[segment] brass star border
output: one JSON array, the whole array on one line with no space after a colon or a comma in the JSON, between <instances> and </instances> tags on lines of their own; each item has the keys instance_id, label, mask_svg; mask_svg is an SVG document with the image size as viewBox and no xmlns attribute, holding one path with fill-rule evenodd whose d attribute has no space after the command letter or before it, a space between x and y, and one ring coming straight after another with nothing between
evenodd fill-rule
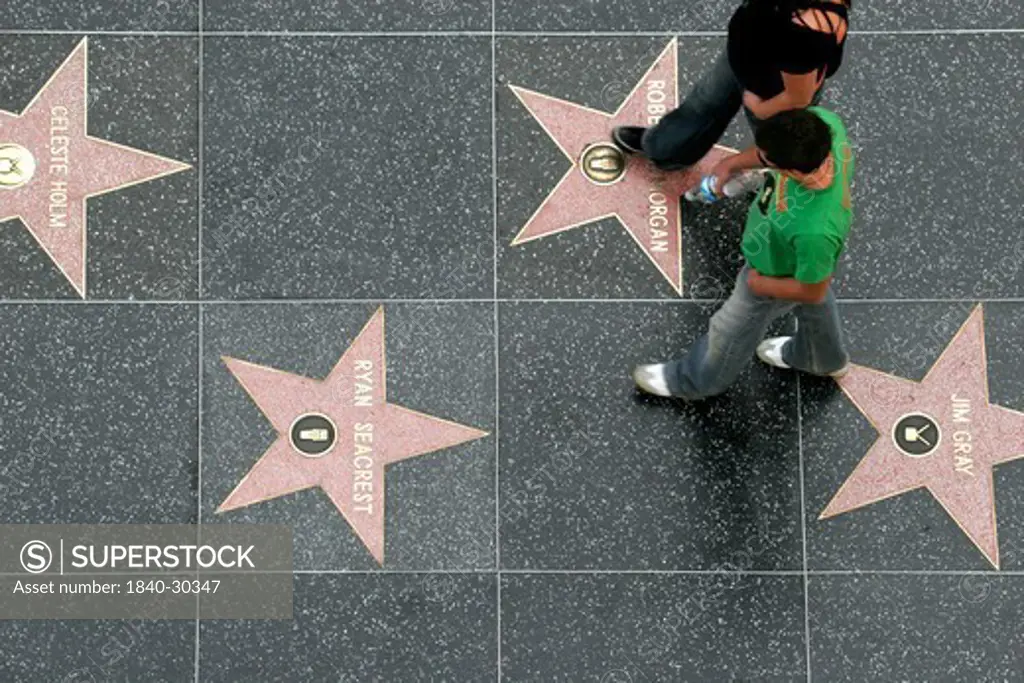
<instances>
[{"instance_id":1,"label":"brass star border","mask_svg":"<svg viewBox=\"0 0 1024 683\"><path fill-rule=\"evenodd\" d=\"M485 432L388 402L385 351L385 316L383 306L369 320L325 379L316 380L229 357L222 357L224 364L276 430L277 438L216 510L222 513L313 488L319 488L342 515L379 565L384 565L385 537L385 473L388 465L489 436ZM303 430L302 420L313 423Z\"/></svg>"},{"instance_id":2,"label":"brass star border","mask_svg":"<svg viewBox=\"0 0 1024 683\"><path fill-rule=\"evenodd\" d=\"M712 169L719 160L737 153L734 149L716 144L697 164L684 170L663 173L642 157L622 155L611 143L612 128L621 125L653 126L666 114L678 106L678 42L672 39L615 112L611 114L514 85L509 86L517 98L570 162L570 167L514 238L511 245L517 246L614 217L655 266L677 295L683 294L682 253L682 195Z\"/></svg>"},{"instance_id":3,"label":"brass star border","mask_svg":"<svg viewBox=\"0 0 1024 683\"><path fill-rule=\"evenodd\" d=\"M0 183L0 223L19 219L81 297L87 297L87 218L86 203L88 199L189 169L190 165L94 137L88 133L88 39L84 38L51 76L19 115L0 109L0 156L5 163L0 172L5 182ZM23 164L21 178L12 170L16 164Z\"/></svg>"},{"instance_id":4,"label":"brass star border","mask_svg":"<svg viewBox=\"0 0 1024 683\"><path fill-rule=\"evenodd\" d=\"M999 565L993 467L1024 457L1024 413L990 403L987 370L983 307L978 304L919 383L858 365L838 382L846 395L880 435L820 515L822 520L921 488L927 489L996 570ZM917 452L908 451L907 441L923 441Z\"/></svg>"}]
</instances>

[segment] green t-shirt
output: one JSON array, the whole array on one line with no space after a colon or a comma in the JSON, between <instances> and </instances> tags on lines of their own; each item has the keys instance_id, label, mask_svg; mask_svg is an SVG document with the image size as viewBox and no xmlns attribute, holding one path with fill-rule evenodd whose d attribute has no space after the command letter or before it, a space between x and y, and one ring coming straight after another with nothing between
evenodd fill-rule
<instances>
[{"instance_id":1,"label":"green t-shirt","mask_svg":"<svg viewBox=\"0 0 1024 683\"><path fill-rule=\"evenodd\" d=\"M773 277L791 277L802 282L813 284L823 281L833 273L852 221L850 188L854 167L853 153L843 123L837 115L819 107L810 107L811 111L824 120L831 130L833 139L832 152L835 165L835 175L831 186L821 190L810 190L776 171L770 171L760 192L749 210L741 247L748 264L762 274Z\"/></svg>"}]
</instances>

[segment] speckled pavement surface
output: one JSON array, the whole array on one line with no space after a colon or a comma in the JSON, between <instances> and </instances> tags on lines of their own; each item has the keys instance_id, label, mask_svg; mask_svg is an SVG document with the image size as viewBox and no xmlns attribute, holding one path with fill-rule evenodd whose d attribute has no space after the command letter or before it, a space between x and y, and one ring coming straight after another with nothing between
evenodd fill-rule
<instances>
[{"instance_id":1,"label":"speckled pavement surface","mask_svg":"<svg viewBox=\"0 0 1024 683\"><path fill-rule=\"evenodd\" d=\"M1021 202L1024 6L1015 0L858 0L845 65L823 101L845 118L858 156L854 225L836 284L852 357L878 384L853 386L751 366L727 395L695 405L638 396L628 375L632 365L677 356L699 335L735 277L744 204L730 201L681 214L682 296L612 217L514 246L512 241L572 165L509 86L612 114L674 38L681 96L721 48L733 0L392 0L159 0L13 0L0 11L0 110L20 114L85 37L88 41L88 135L188 165L186 170L88 199L85 297L18 219L0 223L0 516L7 523L284 523L294 532L294 620L287 621L0 621L0 683L368 682L1024 681L1024 459L1013 417L1024 411L1024 208ZM379 557L323 490L312 489L219 509L277 438L273 422L224 357L317 381L326 379L382 307L387 402L474 430L481 436L388 465ZM924 487L885 498L853 474L878 443L896 458L941 458L945 501ZM900 382L924 380L932 368L946 413L926 415L943 440L910 454L903 422L876 424L871 415L922 416L925 404ZM978 354L945 369L942 355L971 323ZM721 141L735 148L750 140L741 117ZM841 491L858 505L822 519Z\"/></svg>"}]
</instances>

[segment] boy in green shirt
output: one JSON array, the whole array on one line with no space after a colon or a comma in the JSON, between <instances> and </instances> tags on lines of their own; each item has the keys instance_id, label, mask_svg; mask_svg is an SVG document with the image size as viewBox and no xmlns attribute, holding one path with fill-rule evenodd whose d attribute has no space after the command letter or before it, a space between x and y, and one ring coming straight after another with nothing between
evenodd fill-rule
<instances>
[{"instance_id":1,"label":"boy in green shirt","mask_svg":"<svg viewBox=\"0 0 1024 683\"><path fill-rule=\"evenodd\" d=\"M714 171L720 188L733 175L757 167L768 167L764 183L748 213L741 248L746 260L730 297L712 318L707 333L697 341L685 358L665 363L638 366L632 374L639 387L651 394L696 399L722 393L744 369L755 351L761 360L776 367L797 369L818 375L842 376L847 370L848 357L844 349L837 308L830 282L852 221L850 187L855 161L840 117L819 107L781 112L763 122L756 131L754 146L721 162ZM798 323L796 335L762 340L769 324L776 318L793 310Z\"/></svg>"}]
</instances>

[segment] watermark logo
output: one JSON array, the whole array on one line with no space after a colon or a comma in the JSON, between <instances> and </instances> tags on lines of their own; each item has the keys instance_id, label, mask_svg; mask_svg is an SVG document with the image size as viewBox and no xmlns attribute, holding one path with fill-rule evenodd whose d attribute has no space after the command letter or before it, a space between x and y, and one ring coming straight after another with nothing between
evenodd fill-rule
<instances>
[{"instance_id":1,"label":"watermark logo","mask_svg":"<svg viewBox=\"0 0 1024 683\"><path fill-rule=\"evenodd\" d=\"M0 525L0 621L12 619L292 619L292 540L290 528L282 525L203 525L200 545L196 525ZM92 666L62 673L65 677L108 681L116 676L100 675L95 660ZM103 662L117 661L102 649Z\"/></svg>"},{"instance_id":2,"label":"watermark logo","mask_svg":"<svg viewBox=\"0 0 1024 683\"><path fill-rule=\"evenodd\" d=\"M424 0L423 7L429 14L440 15L450 12L455 7L455 0Z\"/></svg>"},{"instance_id":3,"label":"watermark logo","mask_svg":"<svg viewBox=\"0 0 1024 683\"><path fill-rule=\"evenodd\" d=\"M992 591L992 587L988 576L983 573L972 573L962 577L958 585L958 588L962 599L969 603L978 604L983 602L988 598Z\"/></svg>"},{"instance_id":4,"label":"watermark logo","mask_svg":"<svg viewBox=\"0 0 1024 683\"><path fill-rule=\"evenodd\" d=\"M21 548L20 559L22 567L28 572L34 574L39 574L44 572L49 568L52 563L53 555L51 549L45 542L34 540L28 542Z\"/></svg>"},{"instance_id":5,"label":"watermark logo","mask_svg":"<svg viewBox=\"0 0 1024 683\"><path fill-rule=\"evenodd\" d=\"M89 669L84 668L71 671L61 680L61 683L97 683L97 679Z\"/></svg>"}]
</instances>

